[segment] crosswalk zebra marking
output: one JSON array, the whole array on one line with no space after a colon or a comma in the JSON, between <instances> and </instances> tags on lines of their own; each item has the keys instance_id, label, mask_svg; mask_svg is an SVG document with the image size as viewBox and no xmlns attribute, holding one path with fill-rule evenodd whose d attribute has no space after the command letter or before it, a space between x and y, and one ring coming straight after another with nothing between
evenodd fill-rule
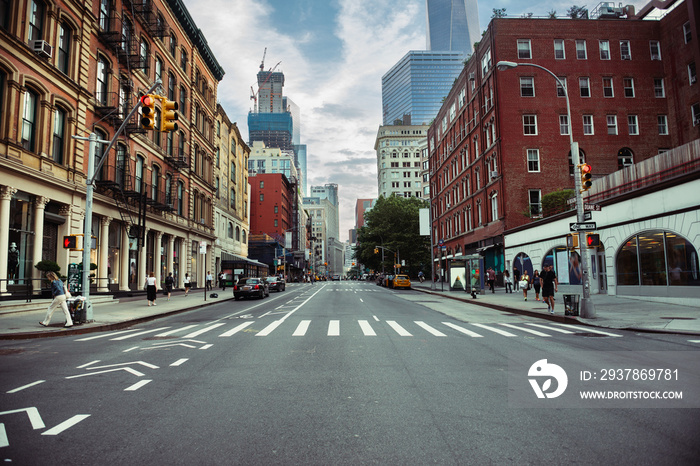
<instances>
[{"instance_id":1,"label":"crosswalk zebra marking","mask_svg":"<svg viewBox=\"0 0 700 466\"><path fill-rule=\"evenodd\" d=\"M484 336L482 335L462 327L449 322L443 322L443 324L458 331L471 337L479 338Z\"/></svg>"},{"instance_id":2,"label":"crosswalk zebra marking","mask_svg":"<svg viewBox=\"0 0 700 466\"><path fill-rule=\"evenodd\" d=\"M184 336L183 338L194 338L202 334L219 327L225 325L225 323L217 323L196 331Z\"/></svg>"},{"instance_id":3,"label":"crosswalk zebra marking","mask_svg":"<svg viewBox=\"0 0 700 466\"><path fill-rule=\"evenodd\" d=\"M280 325L284 322L281 320L276 320L270 324L261 331L256 334L256 336L267 336L273 331Z\"/></svg>"},{"instance_id":4,"label":"crosswalk zebra marking","mask_svg":"<svg viewBox=\"0 0 700 466\"><path fill-rule=\"evenodd\" d=\"M360 326L365 336L374 336L378 335L376 333L367 320L359 320L358 323Z\"/></svg>"},{"instance_id":5,"label":"crosswalk zebra marking","mask_svg":"<svg viewBox=\"0 0 700 466\"><path fill-rule=\"evenodd\" d=\"M472 323L472 325L494 332L507 337L515 337L518 336L514 334L500 329L483 324L477 323Z\"/></svg>"},{"instance_id":6,"label":"crosswalk zebra marking","mask_svg":"<svg viewBox=\"0 0 700 466\"><path fill-rule=\"evenodd\" d=\"M576 332L572 332L568 330L560 329L540 324L534 323L527 323L527 325L534 326L552 331L553 331L565 334L573 334Z\"/></svg>"},{"instance_id":7,"label":"crosswalk zebra marking","mask_svg":"<svg viewBox=\"0 0 700 466\"><path fill-rule=\"evenodd\" d=\"M567 328L572 328L578 330L582 332L600 334L613 337L622 337L622 335L592 329L588 327L585 327L567 324L563 324L553 323L553 325L561 326Z\"/></svg>"},{"instance_id":8,"label":"crosswalk zebra marking","mask_svg":"<svg viewBox=\"0 0 700 466\"><path fill-rule=\"evenodd\" d=\"M304 336L308 330L311 320L302 320L297 327L292 336Z\"/></svg>"},{"instance_id":9,"label":"crosswalk zebra marking","mask_svg":"<svg viewBox=\"0 0 700 466\"><path fill-rule=\"evenodd\" d=\"M327 336L339 336L340 334L340 321L338 320L331 320L329 323Z\"/></svg>"},{"instance_id":10,"label":"crosswalk zebra marking","mask_svg":"<svg viewBox=\"0 0 700 466\"><path fill-rule=\"evenodd\" d=\"M128 339L134 337L145 335L147 334L156 332L170 328L171 327L162 327L156 329L144 331L139 332L110 339L112 341L120 341Z\"/></svg>"},{"instance_id":11,"label":"crosswalk zebra marking","mask_svg":"<svg viewBox=\"0 0 700 466\"><path fill-rule=\"evenodd\" d=\"M253 321L249 321L243 323L228 331L223 333L224 334L219 335L219 337L229 337L242 330L252 324L253 324Z\"/></svg>"},{"instance_id":12,"label":"crosswalk zebra marking","mask_svg":"<svg viewBox=\"0 0 700 466\"><path fill-rule=\"evenodd\" d=\"M394 321L386 321L388 325L392 327L400 336L414 336L410 333L400 325Z\"/></svg>"},{"instance_id":13,"label":"crosswalk zebra marking","mask_svg":"<svg viewBox=\"0 0 700 466\"><path fill-rule=\"evenodd\" d=\"M530 329L521 327L511 324L505 323L501 323L500 325L504 326L532 334L543 337L550 337L551 335L535 330Z\"/></svg>"},{"instance_id":14,"label":"crosswalk zebra marking","mask_svg":"<svg viewBox=\"0 0 700 466\"><path fill-rule=\"evenodd\" d=\"M154 336L156 337L165 337L173 334L179 332L190 329L191 328L198 327L196 326L198 325L194 324L193 325L189 325L182 328L171 330L167 332L161 333L157 335Z\"/></svg>"},{"instance_id":15,"label":"crosswalk zebra marking","mask_svg":"<svg viewBox=\"0 0 700 466\"><path fill-rule=\"evenodd\" d=\"M430 333L435 336L440 337L446 337L447 335L437 330L424 322L420 321L415 321L416 324Z\"/></svg>"}]
</instances>

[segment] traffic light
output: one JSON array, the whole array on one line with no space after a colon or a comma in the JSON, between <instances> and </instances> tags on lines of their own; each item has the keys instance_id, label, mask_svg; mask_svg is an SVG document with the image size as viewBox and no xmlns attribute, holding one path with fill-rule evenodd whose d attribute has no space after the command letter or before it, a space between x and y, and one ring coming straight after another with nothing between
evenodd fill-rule
<instances>
[{"instance_id":1,"label":"traffic light","mask_svg":"<svg viewBox=\"0 0 700 466\"><path fill-rule=\"evenodd\" d=\"M141 96L142 109L141 128L150 130L155 129L155 96L150 94Z\"/></svg>"},{"instance_id":2,"label":"traffic light","mask_svg":"<svg viewBox=\"0 0 700 466\"><path fill-rule=\"evenodd\" d=\"M73 235L68 235L70 236L64 236L63 243L63 247L66 249L77 249L77 236Z\"/></svg>"},{"instance_id":3,"label":"traffic light","mask_svg":"<svg viewBox=\"0 0 700 466\"><path fill-rule=\"evenodd\" d=\"M586 163L579 165L581 176L581 192L586 191L590 188L592 184L591 179L592 175L591 174L592 169L590 165Z\"/></svg>"},{"instance_id":4,"label":"traffic light","mask_svg":"<svg viewBox=\"0 0 700 466\"><path fill-rule=\"evenodd\" d=\"M179 119L177 111L178 109L178 102L170 101L162 97L161 102L161 111L160 132L166 132L177 131L178 127L177 120Z\"/></svg>"},{"instance_id":5,"label":"traffic light","mask_svg":"<svg viewBox=\"0 0 700 466\"><path fill-rule=\"evenodd\" d=\"M378 248L374 248L374 254L378 254L379 253L379 249Z\"/></svg>"},{"instance_id":6,"label":"traffic light","mask_svg":"<svg viewBox=\"0 0 700 466\"><path fill-rule=\"evenodd\" d=\"M586 238L587 248L598 248L600 245L600 238L599 234L593 233L587 233Z\"/></svg>"},{"instance_id":7,"label":"traffic light","mask_svg":"<svg viewBox=\"0 0 700 466\"><path fill-rule=\"evenodd\" d=\"M578 248L578 234L569 234L566 239L567 243L567 249L574 249Z\"/></svg>"}]
</instances>

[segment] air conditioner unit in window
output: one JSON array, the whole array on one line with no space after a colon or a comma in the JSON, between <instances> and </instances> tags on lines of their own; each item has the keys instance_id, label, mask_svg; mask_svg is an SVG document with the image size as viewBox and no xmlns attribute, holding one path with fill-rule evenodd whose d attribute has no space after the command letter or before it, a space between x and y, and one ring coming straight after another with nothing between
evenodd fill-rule
<instances>
[{"instance_id":1,"label":"air conditioner unit in window","mask_svg":"<svg viewBox=\"0 0 700 466\"><path fill-rule=\"evenodd\" d=\"M468 78L471 81L475 80L475 72L470 72Z\"/></svg>"},{"instance_id":2,"label":"air conditioner unit in window","mask_svg":"<svg viewBox=\"0 0 700 466\"><path fill-rule=\"evenodd\" d=\"M629 55L624 55L624 53L621 57L622 60L630 60L631 58L631 56Z\"/></svg>"},{"instance_id":3,"label":"air conditioner unit in window","mask_svg":"<svg viewBox=\"0 0 700 466\"><path fill-rule=\"evenodd\" d=\"M37 55L48 58L51 58L52 56L53 47L47 42L43 40L32 40L32 46L33 50Z\"/></svg>"},{"instance_id":4,"label":"air conditioner unit in window","mask_svg":"<svg viewBox=\"0 0 700 466\"><path fill-rule=\"evenodd\" d=\"M690 79L690 83L693 84L697 82L697 76L691 76Z\"/></svg>"},{"instance_id":5,"label":"air conditioner unit in window","mask_svg":"<svg viewBox=\"0 0 700 466\"><path fill-rule=\"evenodd\" d=\"M451 208L451 203L448 202L446 205L447 210L448 209Z\"/></svg>"},{"instance_id":6,"label":"air conditioner unit in window","mask_svg":"<svg viewBox=\"0 0 700 466\"><path fill-rule=\"evenodd\" d=\"M491 178L493 179L498 177L498 172L496 171L491 171Z\"/></svg>"}]
</instances>

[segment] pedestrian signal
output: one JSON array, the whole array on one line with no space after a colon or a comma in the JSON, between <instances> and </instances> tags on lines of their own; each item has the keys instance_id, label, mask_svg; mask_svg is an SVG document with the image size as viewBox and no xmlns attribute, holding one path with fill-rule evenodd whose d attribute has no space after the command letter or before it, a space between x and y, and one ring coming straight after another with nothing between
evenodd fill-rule
<instances>
[{"instance_id":1,"label":"pedestrian signal","mask_svg":"<svg viewBox=\"0 0 700 466\"><path fill-rule=\"evenodd\" d=\"M588 233L586 237L586 241L588 249L589 248L598 248L600 245L600 238L599 234L593 233Z\"/></svg>"},{"instance_id":2,"label":"pedestrian signal","mask_svg":"<svg viewBox=\"0 0 700 466\"><path fill-rule=\"evenodd\" d=\"M581 192L586 191L590 188L592 184L591 180L592 176L591 174L592 168L589 164L585 163L580 165L581 181Z\"/></svg>"},{"instance_id":3,"label":"pedestrian signal","mask_svg":"<svg viewBox=\"0 0 700 466\"><path fill-rule=\"evenodd\" d=\"M161 122L160 131L165 132L177 131L178 127L177 120L179 119L177 111L178 109L178 102L170 101L162 97L161 101L162 109Z\"/></svg>"},{"instance_id":4,"label":"pedestrian signal","mask_svg":"<svg viewBox=\"0 0 700 466\"><path fill-rule=\"evenodd\" d=\"M574 249L578 248L578 234L569 234L566 239L567 243L567 248L570 249Z\"/></svg>"},{"instance_id":5,"label":"pedestrian signal","mask_svg":"<svg viewBox=\"0 0 700 466\"><path fill-rule=\"evenodd\" d=\"M155 96L149 94L141 97L142 108L141 113L142 113L142 117L140 121L142 128L150 130L155 129Z\"/></svg>"},{"instance_id":6,"label":"pedestrian signal","mask_svg":"<svg viewBox=\"0 0 700 466\"><path fill-rule=\"evenodd\" d=\"M71 236L64 236L63 243L63 247L66 249L77 249L77 236L73 235L69 235Z\"/></svg>"}]
</instances>

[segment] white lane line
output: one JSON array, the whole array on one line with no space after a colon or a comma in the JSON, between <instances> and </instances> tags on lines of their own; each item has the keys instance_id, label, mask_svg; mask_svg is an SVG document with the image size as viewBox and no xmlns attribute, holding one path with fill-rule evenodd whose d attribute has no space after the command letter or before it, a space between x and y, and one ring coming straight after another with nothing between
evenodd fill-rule
<instances>
[{"instance_id":1,"label":"white lane line","mask_svg":"<svg viewBox=\"0 0 700 466\"><path fill-rule=\"evenodd\" d=\"M3 423L0 423L0 448L8 447L10 445L9 442L4 425Z\"/></svg>"},{"instance_id":2,"label":"white lane line","mask_svg":"<svg viewBox=\"0 0 700 466\"><path fill-rule=\"evenodd\" d=\"M184 331L197 326L197 324L192 324L194 325L190 325L180 328L171 330L167 332L161 333L157 335L154 336L157 337L164 337L182 331Z\"/></svg>"},{"instance_id":3,"label":"white lane line","mask_svg":"<svg viewBox=\"0 0 700 466\"><path fill-rule=\"evenodd\" d=\"M101 361L99 360L95 360L88 363L84 364L80 366L77 366L78 369L81 369L90 366L99 362Z\"/></svg>"},{"instance_id":4,"label":"white lane line","mask_svg":"<svg viewBox=\"0 0 700 466\"><path fill-rule=\"evenodd\" d=\"M8 394L12 394L31 387L42 383L46 381L44 380L38 380L38 381L19 387L6 392Z\"/></svg>"},{"instance_id":5,"label":"white lane line","mask_svg":"<svg viewBox=\"0 0 700 466\"><path fill-rule=\"evenodd\" d=\"M689 342L694 343L700 343L700 340L688 340Z\"/></svg>"},{"instance_id":6,"label":"white lane line","mask_svg":"<svg viewBox=\"0 0 700 466\"><path fill-rule=\"evenodd\" d=\"M85 419L91 416L88 414L80 414L74 416L52 428L42 433L41 435L57 435Z\"/></svg>"},{"instance_id":7,"label":"white lane line","mask_svg":"<svg viewBox=\"0 0 700 466\"><path fill-rule=\"evenodd\" d=\"M295 331L294 330L293 336L304 336L306 333L309 327L311 321L309 320L302 320L299 324Z\"/></svg>"},{"instance_id":8,"label":"white lane line","mask_svg":"<svg viewBox=\"0 0 700 466\"><path fill-rule=\"evenodd\" d=\"M208 349L214 345L212 344L207 344L199 348L200 350L204 350Z\"/></svg>"},{"instance_id":9,"label":"white lane line","mask_svg":"<svg viewBox=\"0 0 700 466\"><path fill-rule=\"evenodd\" d=\"M276 320L270 324L261 331L256 334L256 336L267 336L273 331L280 325L284 322L281 320Z\"/></svg>"},{"instance_id":10,"label":"white lane line","mask_svg":"<svg viewBox=\"0 0 700 466\"><path fill-rule=\"evenodd\" d=\"M562 329L554 328L550 326L534 323L527 323L527 325L534 326L546 329L550 331L555 331L560 333L569 334L573 334L574 332Z\"/></svg>"},{"instance_id":11,"label":"white lane line","mask_svg":"<svg viewBox=\"0 0 700 466\"><path fill-rule=\"evenodd\" d=\"M449 322L443 322L443 324L451 328L467 335L471 337L483 337L483 335L481 335L465 328L461 327Z\"/></svg>"},{"instance_id":12,"label":"white lane line","mask_svg":"<svg viewBox=\"0 0 700 466\"><path fill-rule=\"evenodd\" d=\"M364 302L362 298L359 299L361 300L359 301Z\"/></svg>"},{"instance_id":13,"label":"white lane line","mask_svg":"<svg viewBox=\"0 0 700 466\"><path fill-rule=\"evenodd\" d=\"M422 321L414 321L417 325L424 329L433 335L439 337L446 337L447 335L441 332Z\"/></svg>"},{"instance_id":14,"label":"white lane line","mask_svg":"<svg viewBox=\"0 0 700 466\"><path fill-rule=\"evenodd\" d=\"M340 334L340 329L339 320L332 320L329 322L328 331L328 336L339 336Z\"/></svg>"},{"instance_id":15,"label":"white lane line","mask_svg":"<svg viewBox=\"0 0 700 466\"><path fill-rule=\"evenodd\" d=\"M225 325L225 323L217 323L194 332L184 336L183 338L194 338L202 334L219 327Z\"/></svg>"},{"instance_id":16,"label":"white lane line","mask_svg":"<svg viewBox=\"0 0 700 466\"><path fill-rule=\"evenodd\" d=\"M373 316L374 320L378 322L381 320L376 316Z\"/></svg>"},{"instance_id":17,"label":"white lane line","mask_svg":"<svg viewBox=\"0 0 700 466\"><path fill-rule=\"evenodd\" d=\"M153 380L142 380L138 382L127 388L123 390L125 391L135 391L147 384L151 382Z\"/></svg>"},{"instance_id":18,"label":"white lane line","mask_svg":"<svg viewBox=\"0 0 700 466\"><path fill-rule=\"evenodd\" d=\"M174 362L169 366L174 367L176 367L181 365L189 359L187 358L183 358Z\"/></svg>"},{"instance_id":19,"label":"white lane line","mask_svg":"<svg viewBox=\"0 0 700 466\"><path fill-rule=\"evenodd\" d=\"M251 321L250 321L241 324L230 330L218 336L221 337L229 337L242 330L255 322Z\"/></svg>"},{"instance_id":20,"label":"white lane line","mask_svg":"<svg viewBox=\"0 0 700 466\"><path fill-rule=\"evenodd\" d=\"M388 325L392 327L400 336L412 336L412 334L410 333L397 323L394 321L386 321Z\"/></svg>"},{"instance_id":21,"label":"white lane line","mask_svg":"<svg viewBox=\"0 0 700 466\"><path fill-rule=\"evenodd\" d=\"M125 353L130 352L139 348L137 345L136 347L132 347L127 349L123 351Z\"/></svg>"},{"instance_id":22,"label":"white lane line","mask_svg":"<svg viewBox=\"0 0 700 466\"><path fill-rule=\"evenodd\" d=\"M378 335L376 333L370 325L367 320L359 320L358 322L365 336L374 336Z\"/></svg>"},{"instance_id":23,"label":"white lane line","mask_svg":"<svg viewBox=\"0 0 700 466\"><path fill-rule=\"evenodd\" d=\"M138 329L130 329L132 330L127 330L115 332L108 333L95 336L82 338L81 339L77 339L74 341L86 341L93 340L101 338L110 337L117 335L132 332L134 332Z\"/></svg>"},{"instance_id":24,"label":"white lane line","mask_svg":"<svg viewBox=\"0 0 700 466\"><path fill-rule=\"evenodd\" d=\"M590 333L595 333L615 337L622 337L622 335L591 329L590 327L585 327L567 324L563 324L553 323L553 325L557 325L562 327L575 329L583 332Z\"/></svg>"},{"instance_id":25,"label":"white lane line","mask_svg":"<svg viewBox=\"0 0 700 466\"><path fill-rule=\"evenodd\" d=\"M164 330L171 327L161 327L161 328L144 331L139 332L110 339L112 341L120 341L139 336Z\"/></svg>"},{"instance_id":26,"label":"white lane line","mask_svg":"<svg viewBox=\"0 0 700 466\"><path fill-rule=\"evenodd\" d=\"M500 334L507 337L516 337L516 335L506 331L486 325L477 323L473 323L472 325Z\"/></svg>"},{"instance_id":27,"label":"white lane line","mask_svg":"<svg viewBox=\"0 0 700 466\"><path fill-rule=\"evenodd\" d=\"M501 325L518 330L529 333L539 336L544 337L550 337L551 335L535 330L524 328L512 324L504 323L499 324Z\"/></svg>"}]
</instances>

